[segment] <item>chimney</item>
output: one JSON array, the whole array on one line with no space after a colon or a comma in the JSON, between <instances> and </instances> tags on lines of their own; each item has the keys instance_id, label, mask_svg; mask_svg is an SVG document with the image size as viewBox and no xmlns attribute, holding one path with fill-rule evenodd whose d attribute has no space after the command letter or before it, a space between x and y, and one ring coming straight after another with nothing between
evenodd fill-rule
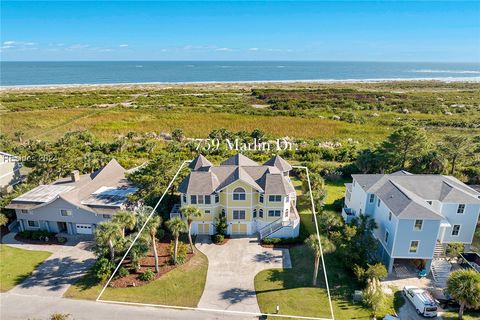
<instances>
[{"instance_id":1,"label":"chimney","mask_svg":"<svg viewBox=\"0 0 480 320\"><path fill-rule=\"evenodd\" d=\"M72 182L76 182L79 181L80 177L80 174L78 170L75 170L71 172L71 180Z\"/></svg>"}]
</instances>

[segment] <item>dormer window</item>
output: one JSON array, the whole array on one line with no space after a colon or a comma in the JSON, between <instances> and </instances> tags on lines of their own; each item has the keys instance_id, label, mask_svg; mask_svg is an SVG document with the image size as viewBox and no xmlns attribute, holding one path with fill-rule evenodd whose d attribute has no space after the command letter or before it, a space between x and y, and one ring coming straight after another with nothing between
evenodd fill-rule
<instances>
[{"instance_id":1,"label":"dormer window","mask_svg":"<svg viewBox=\"0 0 480 320\"><path fill-rule=\"evenodd\" d=\"M457 210L457 214L464 214L465 206L465 204L459 204Z\"/></svg>"},{"instance_id":2,"label":"dormer window","mask_svg":"<svg viewBox=\"0 0 480 320\"><path fill-rule=\"evenodd\" d=\"M233 192L233 200L237 200L242 201L240 200L245 200L246 198L245 190L242 188L236 188Z\"/></svg>"}]
</instances>

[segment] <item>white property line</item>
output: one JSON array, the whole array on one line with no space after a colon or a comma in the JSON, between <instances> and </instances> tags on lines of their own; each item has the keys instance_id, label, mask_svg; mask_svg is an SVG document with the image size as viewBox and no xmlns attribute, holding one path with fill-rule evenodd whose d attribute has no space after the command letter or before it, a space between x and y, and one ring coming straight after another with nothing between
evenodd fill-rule
<instances>
[{"instance_id":1,"label":"white property line","mask_svg":"<svg viewBox=\"0 0 480 320\"><path fill-rule=\"evenodd\" d=\"M172 185L178 175L186 163L190 163L191 161L192 160L187 160L182 163L182 164L170 182L165 191L149 215L144 224L135 237L124 255L120 261L112 274L95 301L99 301L101 296L104 292L118 270L127 256L133 246L137 240L140 236L145 227L151 218L155 213L155 211L158 207Z\"/></svg>"},{"instance_id":2,"label":"white property line","mask_svg":"<svg viewBox=\"0 0 480 320\"><path fill-rule=\"evenodd\" d=\"M317 218L315 212L315 207L311 186L311 182L310 180L308 167L304 166L292 166L295 168L301 168L306 170L308 186L309 188L311 202L312 210L312 214L314 218L316 231L317 232L317 236L319 243L320 251L322 260L322 264L327 292L332 319L333 320L334 320L334 315L332 302L330 292L325 263L323 252L318 225Z\"/></svg>"},{"instance_id":3,"label":"white property line","mask_svg":"<svg viewBox=\"0 0 480 320\"><path fill-rule=\"evenodd\" d=\"M312 211L315 221L318 240L320 244L320 248L322 257L322 261L330 307L332 318L306 317L307 316L287 315L249 312L226 310L204 308L154 304L129 302L106 300L100 299L106 289L140 235L146 225L173 184L178 175L186 163L189 163L193 160L185 160L182 164L170 182L165 191L155 206L142 227L122 258L100 293L96 299L96 302L105 303L127 305L166 308L185 310L233 314L256 316L267 316L283 318L293 318L311 320L334 320L333 314L333 310L328 283L319 233L311 189L311 186L307 167L295 166L293 167L298 168L305 169L307 173L307 178L309 187L312 206Z\"/></svg>"}]
</instances>

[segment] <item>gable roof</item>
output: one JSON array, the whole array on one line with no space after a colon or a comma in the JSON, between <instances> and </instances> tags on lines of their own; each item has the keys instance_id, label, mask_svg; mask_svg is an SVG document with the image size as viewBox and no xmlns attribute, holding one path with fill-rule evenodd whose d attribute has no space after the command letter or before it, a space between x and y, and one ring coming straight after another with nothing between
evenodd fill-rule
<instances>
[{"instance_id":1,"label":"gable roof","mask_svg":"<svg viewBox=\"0 0 480 320\"><path fill-rule=\"evenodd\" d=\"M95 212L99 208L109 207L114 209L119 207L127 201L127 196L132 193L136 192L138 189L130 184L125 177L126 170L113 158L106 166L91 174L81 175L77 181L73 181L70 177L60 179L49 185L41 185L14 199L6 208L17 209L32 209L47 205L59 199L62 199L78 207L88 211Z\"/></svg>"},{"instance_id":2,"label":"gable roof","mask_svg":"<svg viewBox=\"0 0 480 320\"><path fill-rule=\"evenodd\" d=\"M446 203L480 204L480 193L469 187L453 177L440 175L416 175L403 171L399 171L392 174L356 174L352 176L357 183L367 192L376 194L396 216L404 218L435 219L439 219L443 218L440 212L426 202L428 201L435 200Z\"/></svg>"},{"instance_id":3,"label":"gable roof","mask_svg":"<svg viewBox=\"0 0 480 320\"><path fill-rule=\"evenodd\" d=\"M189 168L193 170L199 170L203 168L207 168L212 166L212 162L211 164L203 155L199 155L189 164Z\"/></svg>"},{"instance_id":4,"label":"gable roof","mask_svg":"<svg viewBox=\"0 0 480 320\"><path fill-rule=\"evenodd\" d=\"M258 163L250 159L242 154L238 153L231 157L221 163L221 165L226 165L245 166L258 166Z\"/></svg>"},{"instance_id":5,"label":"gable roof","mask_svg":"<svg viewBox=\"0 0 480 320\"><path fill-rule=\"evenodd\" d=\"M266 162L265 161L264 165L271 166L278 168L281 172L286 172L292 170L292 166L286 161L281 157L277 155L276 155L270 159Z\"/></svg>"},{"instance_id":6,"label":"gable roof","mask_svg":"<svg viewBox=\"0 0 480 320\"><path fill-rule=\"evenodd\" d=\"M291 183L276 166L260 165L243 155L238 154L224 161L218 166L212 166L205 170L201 169L192 171L182 182L177 190L182 193L205 195L220 191L236 181L241 181L249 185L253 188L260 192L264 192L268 194L288 194L295 191ZM241 163L237 166L233 163ZM282 159L286 164L286 161Z\"/></svg>"}]
</instances>

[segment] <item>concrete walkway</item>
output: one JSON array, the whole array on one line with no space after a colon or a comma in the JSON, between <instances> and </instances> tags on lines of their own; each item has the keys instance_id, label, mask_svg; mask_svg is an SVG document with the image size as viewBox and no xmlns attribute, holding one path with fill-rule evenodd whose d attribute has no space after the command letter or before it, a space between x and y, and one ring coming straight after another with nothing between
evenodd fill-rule
<instances>
[{"instance_id":1,"label":"concrete walkway","mask_svg":"<svg viewBox=\"0 0 480 320\"><path fill-rule=\"evenodd\" d=\"M20 284L10 290L11 293L23 295L49 296L58 297L62 297L70 285L74 283L82 277L95 262L95 255L89 250L93 244L90 242L72 242L65 245L46 245L28 244L20 242L14 239L14 233L9 233L2 238L2 243L21 249L31 250L48 251L53 253L50 257L45 260L29 277Z\"/></svg>"},{"instance_id":2,"label":"concrete walkway","mask_svg":"<svg viewBox=\"0 0 480 320\"><path fill-rule=\"evenodd\" d=\"M172 320L196 319L201 320L248 320L259 319L254 317L242 315L196 311L167 309L159 308L113 304L90 301L66 299L56 297L34 296L36 297L13 294L9 292L0 294L0 319L18 320L33 319L50 319L50 316L54 313L70 314L72 319L79 320L104 319L119 320L149 320L153 319Z\"/></svg>"},{"instance_id":3,"label":"concrete walkway","mask_svg":"<svg viewBox=\"0 0 480 320\"><path fill-rule=\"evenodd\" d=\"M257 273L265 269L278 268L291 268L291 263L288 249L271 249L261 247L256 238L242 238L230 239L225 245L218 245L212 244L209 237L198 237L196 247L208 257L209 263L205 288L199 303L199 308L204 308L247 312L260 313L255 292L254 283L254 278Z\"/></svg>"}]
</instances>

